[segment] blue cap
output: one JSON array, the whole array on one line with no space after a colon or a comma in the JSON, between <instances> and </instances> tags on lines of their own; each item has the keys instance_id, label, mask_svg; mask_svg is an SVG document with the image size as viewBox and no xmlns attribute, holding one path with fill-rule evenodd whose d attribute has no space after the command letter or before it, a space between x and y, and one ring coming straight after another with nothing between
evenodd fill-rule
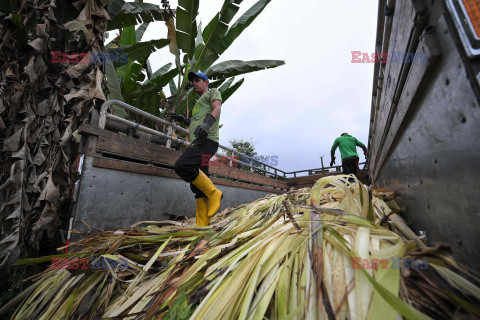
<instances>
[{"instance_id":1,"label":"blue cap","mask_svg":"<svg viewBox=\"0 0 480 320\"><path fill-rule=\"evenodd\" d=\"M188 75L188 79L189 81L193 81L193 78L196 76L206 81L209 81L208 77L203 73L201 72L193 73L195 72L189 72Z\"/></svg>"}]
</instances>

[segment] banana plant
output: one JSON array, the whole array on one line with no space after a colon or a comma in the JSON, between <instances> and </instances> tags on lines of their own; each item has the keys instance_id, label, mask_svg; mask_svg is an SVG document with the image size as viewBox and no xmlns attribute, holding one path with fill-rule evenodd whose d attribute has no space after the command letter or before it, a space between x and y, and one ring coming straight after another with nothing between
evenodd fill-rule
<instances>
[{"instance_id":1,"label":"banana plant","mask_svg":"<svg viewBox=\"0 0 480 320\"><path fill-rule=\"evenodd\" d=\"M264 9L271 0L260 0L244 13L236 22L229 26L238 10L242 0L225 0L220 10L202 31L201 23L197 23L199 0L179 0L175 19L164 14L168 30L167 39L160 39L141 42L142 37L149 23L142 23L136 30L132 24L121 29L120 35L106 46L109 53L128 54L128 63L121 64L114 61L106 64L106 73L107 85L110 93L109 98L119 99L142 109L155 115L161 114L159 108L184 113L191 110L199 97L189 88L187 76L189 71L201 71L207 74L211 80L210 87L219 89L224 102L244 83L244 77L235 82L235 77L251 72L273 68L283 65L285 61L277 60L255 60L251 61L233 60L225 61L214 65L221 55L245 29L249 26ZM174 62L166 64L154 72L151 69L148 59L151 53L167 45L174 56ZM171 96L167 97L164 90L168 85ZM125 10L123 14L133 14L134 10ZM117 7L122 3L117 0L113 0ZM110 10L117 10L115 6Z\"/></svg>"},{"instance_id":2,"label":"banana plant","mask_svg":"<svg viewBox=\"0 0 480 320\"><path fill-rule=\"evenodd\" d=\"M171 108L181 113L185 112L188 105L194 105L197 96L187 89L187 78L188 72L202 71L212 80L222 80L226 83L219 88L224 102L244 83L243 78L233 84L233 77L247 73L277 67L283 65L285 61L277 60L256 60L250 61L232 60L213 65L230 46L233 42L261 13L271 0L259 0L229 27L243 0L225 0L220 10L207 25L202 32L200 24L197 28L196 17L199 0L179 0L177 9L176 30L176 36L170 40L177 43L172 45L183 52L183 65L176 65L179 73L178 87Z\"/></svg>"}]
</instances>

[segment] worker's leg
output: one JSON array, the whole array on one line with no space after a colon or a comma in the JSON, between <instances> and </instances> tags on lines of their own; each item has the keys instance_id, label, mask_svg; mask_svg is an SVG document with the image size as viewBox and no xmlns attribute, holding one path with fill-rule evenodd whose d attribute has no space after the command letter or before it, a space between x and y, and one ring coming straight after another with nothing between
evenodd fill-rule
<instances>
[{"instance_id":1,"label":"worker's leg","mask_svg":"<svg viewBox=\"0 0 480 320\"><path fill-rule=\"evenodd\" d=\"M354 173L358 180L359 161L359 159L357 156L355 159Z\"/></svg>"},{"instance_id":2,"label":"worker's leg","mask_svg":"<svg viewBox=\"0 0 480 320\"><path fill-rule=\"evenodd\" d=\"M203 171L199 170L199 173L196 179L192 183L207 196L208 200L208 217L211 217L216 214L220 207L220 203L222 198L222 192L214 186L213 182L207 177Z\"/></svg>"},{"instance_id":3,"label":"worker's leg","mask_svg":"<svg viewBox=\"0 0 480 320\"><path fill-rule=\"evenodd\" d=\"M191 191L195 194L195 197L196 199L201 198L206 198L207 196L199 189L192 183L190 181L190 187ZM202 171L206 174L205 175L209 176L208 169L210 167L206 166L201 166L200 169Z\"/></svg>"},{"instance_id":4,"label":"worker's leg","mask_svg":"<svg viewBox=\"0 0 480 320\"><path fill-rule=\"evenodd\" d=\"M200 198L196 198L196 226L208 226L209 224L208 209L208 200L205 196Z\"/></svg>"},{"instance_id":5,"label":"worker's leg","mask_svg":"<svg viewBox=\"0 0 480 320\"><path fill-rule=\"evenodd\" d=\"M208 226L210 221L208 214L208 199L205 194L194 185L190 182L190 188L195 195L196 205L196 226ZM199 167L201 171L208 175L208 168L210 168L206 165Z\"/></svg>"},{"instance_id":6,"label":"worker's leg","mask_svg":"<svg viewBox=\"0 0 480 320\"><path fill-rule=\"evenodd\" d=\"M357 170L357 157L350 157L348 158L342 159L342 163L343 173L346 174L355 174L356 176ZM354 180L353 177L352 180ZM352 181L351 181L349 182L354 182Z\"/></svg>"},{"instance_id":7,"label":"worker's leg","mask_svg":"<svg viewBox=\"0 0 480 320\"><path fill-rule=\"evenodd\" d=\"M176 173L185 181L189 183L196 179L199 173L199 170L202 166L202 159L204 163L209 159L215 154L218 148L218 143L212 141L208 139L203 143L199 144L196 140L191 144L177 160L174 167ZM208 166L203 166L203 171L206 171L208 174Z\"/></svg>"},{"instance_id":8,"label":"worker's leg","mask_svg":"<svg viewBox=\"0 0 480 320\"><path fill-rule=\"evenodd\" d=\"M180 157L175 164L175 171L184 181L189 182L193 185L191 187L197 199L202 198L206 196L208 199L208 216L211 217L219 210L222 192L216 188L208 177L208 165L202 166L202 162L207 165L209 158L214 155L218 148L218 143L208 140L200 144L195 141Z\"/></svg>"}]
</instances>

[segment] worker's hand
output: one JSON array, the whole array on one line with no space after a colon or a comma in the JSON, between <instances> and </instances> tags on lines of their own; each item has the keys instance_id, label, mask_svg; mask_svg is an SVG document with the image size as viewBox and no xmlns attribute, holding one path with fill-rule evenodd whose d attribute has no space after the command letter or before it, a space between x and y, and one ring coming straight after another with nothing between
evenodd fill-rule
<instances>
[{"instance_id":1,"label":"worker's hand","mask_svg":"<svg viewBox=\"0 0 480 320\"><path fill-rule=\"evenodd\" d=\"M188 126L190 125L191 121L190 119L182 115L175 113L171 113L171 119L174 121L183 123Z\"/></svg>"},{"instance_id":2,"label":"worker's hand","mask_svg":"<svg viewBox=\"0 0 480 320\"><path fill-rule=\"evenodd\" d=\"M194 134L197 138L200 142L201 141L205 140L208 136L210 127L205 123L202 123L201 125L196 128Z\"/></svg>"},{"instance_id":3,"label":"worker's hand","mask_svg":"<svg viewBox=\"0 0 480 320\"><path fill-rule=\"evenodd\" d=\"M211 114L207 114L203 123L195 129L194 134L200 142L204 140L208 137L210 128L216 120Z\"/></svg>"},{"instance_id":4,"label":"worker's hand","mask_svg":"<svg viewBox=\"0 0 480 320\"><path fill-rule=\"evenodd\" d=\"M334 156L331 160L330 165L332 168L335 163L335 158Z\"/></svg>"}]
</instances>

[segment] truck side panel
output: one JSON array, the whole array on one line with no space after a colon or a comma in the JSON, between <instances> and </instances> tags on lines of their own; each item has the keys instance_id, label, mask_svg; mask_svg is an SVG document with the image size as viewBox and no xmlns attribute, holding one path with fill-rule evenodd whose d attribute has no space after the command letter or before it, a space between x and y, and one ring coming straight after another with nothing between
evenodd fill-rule
<instances>
[{"instance_id":1,"label":"truck side panel","mask_svg":"<svg viewBox=\"0 0 480 320\"><path fill-rule=\"evenodd\" d=\"M455 256L462 262L476 269L480 262L480 129L480 106L467 74L464 62L444 16L441 16L436 27L436 33L441 56L423 83L421 89L411 103L410 112L405 118L384 161L371 168L371 172L379 172L375 178L376 185L398 189L398 203L406 209L408 221L416 231L425 230L429 241L448 243L453 247Z\"/></svg>"},{"instance_id":2,"label":"truck side panel","mask_svg":"<svg viewBox=\"0 0 480 320\"><path fill-rule=\"evenodd\" d=\"M195 217L195 200L188 184L182 180L173 178L96 167L92 165L93 158L86 157L83 169L81 184L77 196L77 205L74 211L74 230L82 232L89 232L89 225L94 228L90 232L98 232L97 228L105 230L114 230L118 228L128 227L140 221L154 221L169 220L168 214L183 215L190 217ZM249 189L243 189L219 184L219 189L223 191L224 196L220 210L256 200L269 194L268 192Z\"/></svg>"}]
</instances>

